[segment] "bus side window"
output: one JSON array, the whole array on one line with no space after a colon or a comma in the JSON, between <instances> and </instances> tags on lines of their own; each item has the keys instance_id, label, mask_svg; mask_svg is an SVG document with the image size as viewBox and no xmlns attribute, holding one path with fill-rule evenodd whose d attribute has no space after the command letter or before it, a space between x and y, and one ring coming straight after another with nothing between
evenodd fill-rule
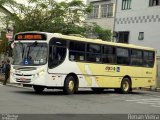
<instances>
[{"instance_id":1,"label":"bus side window","mask_svg":"<svg viewBox=\"0 0 160 120\"><path fill-rule=\"evenodd\" d=\"M142 66L142 51L141 50L131 49L131 65L136 66Z\"/></svg>"},{"instance_id":2,"label":"bus side window","mask_svg":"<svg viewBox=\"0 0 160 120\"><path fill-rule=\"evenodd\" d=\"M66 54L66 48L54 46L52 49L52 54L51 52L52 59L51 60L53 61L50 61L52 66L53 67L58 65L62 63L65 58Z\"/></svg>"},{"instance_id":3,"label":"bus side window","mask_svg":"<svg viewBox=\"0 0 160 120\"><path fill-rule=\"evenodd\" d=\"M144 51L143 54L143 66L146 67L153 67L154 63L154 52L150 51Z\"/></svg>"},{"instance_id":4,"label":"bus side window","mask_svg":"<svg viewBox=\"0 0 160 120\"><path fill-rule=\"evenodd\" d=\"M66 52L65 53L66 49L66 48L61 47L57 47L56 50L57 51L55 55L55 60L61 61L64 60Z\"/></svg>"},{"instance_id":5,"label":"bus side window","mask_svg":"<svg viewBox=\"0 0 160 120\"><path fill-rule=\"evenodd\" d=\"M102 54L103 52L102 57L102 62L105 63L111 63L112 64L116 62L115 53L115 47L114 46L110 46L104 45L102 51L103 49Z\"/></svg>"},{"instance_id":6,"label":"bus side window","mask_svg":"<svg viewBox=\"0 0 160 120\"><path fill-rule=\"evenodd\" d=\"M117 48L117 64L120 64L129 65L129 49L125 48L119 48L121 47Z\"/></svg>"},{"instance_id":7,"label":"bus side window","mask_svg":"<svg viewBox=\"0 0 160 120\"><path fill-rule=\"evenodd\" d=\"M49 63L48 64L49 68L52 68L57 66L61 64L64 60L66 56L66 49L67 51L66 46L66 41L64 41L60 39L53 38L53 40L52 38L50 42L49 53L49 62L48 60Z\"/></svg>"},{"instance_id":8,"label":"bus side window","mask_svg":"<svg viewBox=\"0 0 160 120\"><path fill-rule=\"evenodd\" d=\"M53 46L49 46L49 53L48 66L50 67L54 66L52 64L54 63L52 63L54 59L53 58Z\"/></svg>"},{"instance_id":9,"label":"bus side window","mask_svg":"<svg viewBox=\"0 0 160 120\"><path fill-rule=\"evenodd\" d=\"M85 43L83 42L70 41L69 48L69 60L72 61L84 61L85 59Z\"/></svg>"},{"instance_id":10,"label":"bus side window","mask_svg":"<svg viewBox=\"0 0 160 120\"><path fill-rule=\"evenodd\" d=\"M89 62L92 62L101 63L101 45L97 44L92 44L88 43L87 46L86 60Z\"/></svg>"}]
</instances>

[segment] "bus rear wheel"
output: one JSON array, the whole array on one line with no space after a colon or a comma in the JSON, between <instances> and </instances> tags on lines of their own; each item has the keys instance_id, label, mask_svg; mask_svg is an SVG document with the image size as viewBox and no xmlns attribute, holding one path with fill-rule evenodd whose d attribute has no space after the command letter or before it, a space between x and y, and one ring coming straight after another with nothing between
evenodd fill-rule
<instances>
[{"instance_id":1,"label":"bus rear wheel","mask_svg":"<svg viewBox=\"0 0 160 120\"><path fill-rule=\"evenodd\" d=\"M65 80L64 84L64 88L63 89L64 93L69 95L70 94L74 94L76 90L76 86L75 79L73 76L68 76Z\"/></svg>"},{"instance_id":2,"label":"bus rear wheel","mask_svg":"<svg viewBox=\"0 0 160 120\"><path fill-rule=\"evenodd\" d=\"M43 86L33 85L34 91L37 93L42 93L45 87Z\"/></svg>"},{"instance_id":3,"label":"bus rear wheel","mask_svg":"<svg viewBox=\"0 0 160 120\"><path fill-rule=\"evenodd\" d=\"M131 83L129 78L123 78L122 82L121 83L121 89L120 87L121 93L126 94L130 92L131 88Z\"/></svg>"}]
</instances>

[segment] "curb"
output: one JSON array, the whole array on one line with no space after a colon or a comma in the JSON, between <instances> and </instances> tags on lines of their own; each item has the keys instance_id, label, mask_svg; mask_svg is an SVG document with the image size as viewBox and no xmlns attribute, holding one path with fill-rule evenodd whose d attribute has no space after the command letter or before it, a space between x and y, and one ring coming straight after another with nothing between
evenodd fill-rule
<instances>
[{"instance_id":1,"label":"curb","mask_svg":"<svg viewBox=\"0 0 160 120\"><path fill-rule=\"evenodd\" d=\"M0 86L6 86L15 87L28 89L32 89L32 87L24 87L23 84L12 84L8 83L5 85L3 85L3 82L0 82Z\"/></svg>"},{"instance_id":2,"label":"curb","mask_svg":"<svg viewBox=\"0 0 160 120\"><path fill-rule=\"evenodd\" d=\"M148 88L142 88L138 90L143 90L156 92L160 92L160 88L150 88L146 87Z\"/></svg>"}]
</instances>

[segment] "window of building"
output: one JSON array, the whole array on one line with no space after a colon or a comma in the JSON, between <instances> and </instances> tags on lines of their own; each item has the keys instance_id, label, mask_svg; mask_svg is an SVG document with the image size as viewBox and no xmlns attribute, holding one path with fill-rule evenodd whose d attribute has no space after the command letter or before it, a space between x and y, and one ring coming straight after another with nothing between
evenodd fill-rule
<instances>
[{"instance_id":1,"label":"window of building","mask_svg":"<svg viewBox=\"0 0 160 120\"><path fill-rule=\"evenodd\" d=\"M101 16L102 18L111 17L113 16L113 4L104 4L102 5L101 6Z\"/></svg>"},{"instance_id":2,"label":"window of building","mask_svg":"<svg viewBox=\"0 0 160 120\"><path fill-rule=\"evenodd\" d=\"M117 42L122 43L128 43L129 41L129 32L128 31L124 31L122 32L118 32L117 38Z\"/></svg>"},{"instance_id":3,"label":"window of building","mask_svg":"<svg viewBox=\"0 0 160 120\"><path fill-rule=\"evenodd\" d=\"M160 0L150 0L149 2L149 6L156 6L160 5Z\"/></svg>"},{"instance_id":4,"label":"window of building","mask_svg":"<svg viewBox=\"0 0 160 120\"><path fill-rule=\"evenodd\" d=\"M143 40L144 38L144 32L139 32L138 40Z\"/></svg>"},{"instance_id":5,"label":"window of building","mask_svg":"<svg viewBox=\"0 0 160 120\"><path fill-rule=\"evenodd\" d=\"M91 13L88 15L88 18L98 18L99 9L99 5L93 5Z\"/></svg>"},{"instance_id":6,"label":"window of building","mask_svg":"<svg viewBox=\"0 0 160 120\"><path fill-rule=\"evenodd\" d=\"M132 9L131 8L131 0L122 0L122 10Z\"/></svg>"}]
</instances>

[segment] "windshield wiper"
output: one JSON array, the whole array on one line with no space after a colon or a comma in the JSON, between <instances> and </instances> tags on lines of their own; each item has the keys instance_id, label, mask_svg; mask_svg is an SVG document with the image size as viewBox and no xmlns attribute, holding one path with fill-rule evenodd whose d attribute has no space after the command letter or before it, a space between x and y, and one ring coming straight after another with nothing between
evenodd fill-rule
<instances>
[{"instance_id":1,"label":"windshield wiper","mask_svg":"<svg viewBox=\"0 0 160 120\"><path fill-rule=\"evenodd\" d=\"M36 41L32 44L34 47L38 45L38 42Z\"/></svg>"}]
</instances>

